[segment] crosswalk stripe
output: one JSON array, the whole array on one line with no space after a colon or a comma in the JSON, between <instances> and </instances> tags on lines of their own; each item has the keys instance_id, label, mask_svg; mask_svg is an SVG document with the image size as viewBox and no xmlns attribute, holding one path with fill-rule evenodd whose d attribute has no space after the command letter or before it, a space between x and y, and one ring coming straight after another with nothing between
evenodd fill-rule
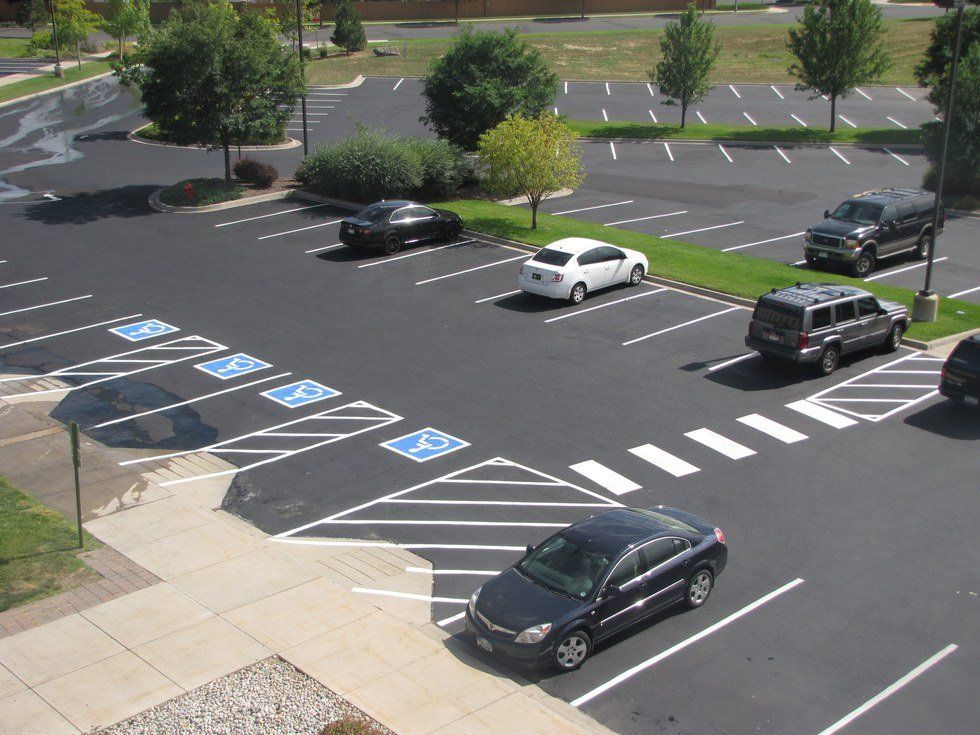
<instances>
[{"instance_id":1,"label":"crosswalk stripe","mask_svg":"<svg viewBox=\"0 0 980 735\"><path fill-rule=\"evenodd\" d=\"M845 416L806 400L801 400L786 405L786 407L830 426L840 429L857 424L858 422Z\"/></svg>"},{"instance_id":2,"label":"crosswalk stripe","mask_svg":"<svg viewBox=\"0 0 980 735\"><path fill-rule=\"evenodd\" d=\"M654 465L676 477L680 477L697 472L699 468L672 454L650 444L646 444L627 450L640 458Z\"/></svg>"},{"instance_id":3,"label":"crosswalk stripe","mask_svg":"<svg viewBox=\"0 0 980 735\"><path fill-rule=\"evenodd\" d=\"M697 430L685 433L686 436L732 459L741 459L755 454L755 451L706 428L702 428Z\"/></svg>"},{"instance_id":4,"label":"crosswalk stripe","mask_svg":"<svg viewBox=\"0 0 980 735\"><path fill-rule=\"evenodd\" d=\"M789 444L805 440L809 437L793 429L758 414L750 414L739 418L738 417L737 421L758 430L783 442Z\"/></svg>"},{"instance_id":5,"label":"crosswalk stripe","mask_svg":"<svg viewBox=\"0 0 980 735\"><path fill-rule=\"evenodd\" d=\"M609 468L593 460L588 460L570 466L570 469L584 476L605 488L616 495L620 495L640 489L642 486L638 484Z\"/></svg>"}]
</instances>

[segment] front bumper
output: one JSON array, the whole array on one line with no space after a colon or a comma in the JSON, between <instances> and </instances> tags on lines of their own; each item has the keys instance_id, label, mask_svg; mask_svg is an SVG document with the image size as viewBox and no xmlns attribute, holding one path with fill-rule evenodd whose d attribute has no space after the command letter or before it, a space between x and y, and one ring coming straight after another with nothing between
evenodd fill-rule
<instances>
[{"instance_id":1,"label":"front bumper","mask_svg":"<svg viewBox=\"0 0 980 735\"><path fill-rule=\"evenodd\" d=\"M809 242L804 242L804 254L807 259L817 262L853 263L857 258L861 252L861 248L850 249L848 248L836 248L817 245Z\"/></svg>"},{"instance_id":2,"label":"front bumper","mask_svg":"<svg viewBox=\"0 0 980 735\"><path fill-rule=\"evenodd\" d=\"M807 364L816 362L819 358L822 351L820 346L798 349L776 344L747 335L744 339L745 346L758 352L777 357L800 364Z\"/></svg>"},{"instance_id":3,"label":"front bumper","mask_svg":"<svg viewBox=\"0 0 980 735\"><path fill-rule=\"evenodd\" d=\"M483 652L497 659L519 668L528 669L538 669L547 667L551 663L553 648L552 636L550 635L537 644L517 644L511 639L489 631L479 620L474 618L467 609L465 616L465 631L472 644ZM478 638L487 641L492 646L492 650L488 651L478 643Z\"/></svg>"}]
</instances>

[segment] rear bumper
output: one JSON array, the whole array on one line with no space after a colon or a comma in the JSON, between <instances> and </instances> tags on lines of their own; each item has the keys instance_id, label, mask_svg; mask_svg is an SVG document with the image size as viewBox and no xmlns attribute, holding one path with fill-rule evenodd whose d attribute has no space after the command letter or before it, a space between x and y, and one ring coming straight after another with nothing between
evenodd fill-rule
<instances>
[{"instance_id":1,"label":"rear bumper","mask_svg":"<svg viewBox=\"0 0 980 735\"><path fill-rule=\"evenodd\" d=\"M465 631L471 643L480 651L496 659L518 668L527 669L541 669L550 666L553 648L553 642L549 638L538 644L516 644L509 640L503 639L489 631L480 621L473 618L467 609L465 616ZM479 637L491 643L493 650L488 652L476 642Z\"/></svg>"},{"instance_id":2,"label":"rear bumper","mask_svg":"<svg viewBox=\"0 0 980 735\"><path fill-rule=\"evenodd\" d=\"M571 285L565 282L543 281L534 280L522 275L518 275L518 286L522 291L551 298L562 299L568 299Z\"/></svg>"},{"instance_id":3,"label":"rear bumper","mask_svg":"<svg viewBox=\"0 0 980 735\"><path fill-rule=\"evenodd\" d=\"M340 242L346 245L354 247L375 248L381 248L383 244L380 239L370 238L366 239L342 233L339 236Z\"/></svg>"},{"instance_id":4,"label":"rear bumper","mask_svg":"<svg viewBox=\"0 0 980 735\"><path fill-rule=\"evenodd\" d=\"M940 381L938 388L940 394L949 399L970 407L976 408L980 408L980 390L976 390L969 386L953 385L946 381Z\"/></svg>"},{"instance_id":5,"label":"rear bumper","mask_svg":"<svg viewBox=\"0 0 980 735\"><path fill-rule=\"evenodd\" d=\"M802 350L775 344L747 335L744 339L745 346L758 352L797 363L804 364L814 363L818 360L822 351L821 347L810 347Z\"/></svg>"}]
</instances>

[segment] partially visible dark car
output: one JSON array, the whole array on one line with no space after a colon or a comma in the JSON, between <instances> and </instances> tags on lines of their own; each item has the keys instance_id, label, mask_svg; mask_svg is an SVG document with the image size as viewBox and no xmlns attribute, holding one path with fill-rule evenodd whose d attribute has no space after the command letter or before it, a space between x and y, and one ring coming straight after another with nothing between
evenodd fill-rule
<instances>
[{"instance_id":1,"label":"partially visible dark car","mask_svg":"<svg viewBox=\"0 0 980 735\"><path fill-rule=\"evenodd\" d=\"M388 254L397 253L404 245L430 239L440 239L451 240L461 232L463 223L459 215L449 211L430 208L415 202L394 200L390 201L382 200L367 207L356 215L342 219L340 229L340 241L350 247L378 247Z\"/></svg>"},{"instance_id":2,"label":"partially visible dark car","mask_svg":"<svg viewBox=\"0 0 980 735\"><path fill-rule=\"evenodd\" d=\"M939 392L944 396L967 406L976 407L980 404L980 334L975 334L961 341L951 353L942 367L939 388Z\"/></svg>"},{"instance_id":3,"label":"partially visible dark car","mask_svg":"<svg viewBox=\"0 0 980 735\"><path fill-rule=\"evenodd\" d=\"M703 519L681 510L660 506L650 510L619 508L601 513L566 528L529 550L521 560L477 589L470 598L465 616L466 633L481 650L521 668L555 667L563 671L575 670L582 664L598 642L633 625L668 606L682 601L692 608L700 607L710 594L715 579L726 566L727 549L722 531Z\"/></svg>"}]
</instances>

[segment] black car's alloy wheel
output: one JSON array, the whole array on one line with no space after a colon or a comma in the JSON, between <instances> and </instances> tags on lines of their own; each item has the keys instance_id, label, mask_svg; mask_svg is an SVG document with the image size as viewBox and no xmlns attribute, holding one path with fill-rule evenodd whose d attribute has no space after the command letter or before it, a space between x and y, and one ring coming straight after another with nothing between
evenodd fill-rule
<instances>
[{"instance_id":1,"label":"black car's alloy wheel","mask_svg":"<svg viewBox=\"0 0 980 735\"><path fill-rule=\"evenodd\" d=\"M711 592L713 585L713 577L710 571L706 570L702 570L693 575L686 588L685 603L691 608L697 608L704 604Z\"/></svg>"},{"instance_id":2,"label":"black car's alloy wheel","mask_svg":"<svg viewBox=\"0 0 980 735\"><path fill-rule=\"evenodd\" d=\"M399 251L401 247L401 240L395 235L389 235L384 242L384 252L389 255L393 255Z\"/></svg>"},{"instance_id":3,"label":"black car's alloy wheel","mask_svg":"<svg viewBox=\"0 0 980 735\"><path fill-rule=\"evenodd\" d=\"M588 634L581 630L577 630L563 635L556 645L553 658L557 668L563 671L571 671L579 668L591 652L592 642Z\"/></svg>"},{"instance_id":4,"label":"black car's alloy wheel","mask_svg":"<svg viewBox=\"0 0 980 735\"><path fill-rule=\"evenodd\" d=\"M630 286L638 286L642 281L644 273L644 269L642 265L635 265L631 271L628 282Z\"/></svg>"},{"instance_id":5,"label":"black car's alloy wheel","mask_svg":"<svg viewBox=\"0 0 980 735\"><path fill-rule=\"evenodd\" d=\"M458 236L460 232L460 228L456 223L451 223L446 226L444 236L447 241L452 240Z\"/></svg>"}]
</instances>

